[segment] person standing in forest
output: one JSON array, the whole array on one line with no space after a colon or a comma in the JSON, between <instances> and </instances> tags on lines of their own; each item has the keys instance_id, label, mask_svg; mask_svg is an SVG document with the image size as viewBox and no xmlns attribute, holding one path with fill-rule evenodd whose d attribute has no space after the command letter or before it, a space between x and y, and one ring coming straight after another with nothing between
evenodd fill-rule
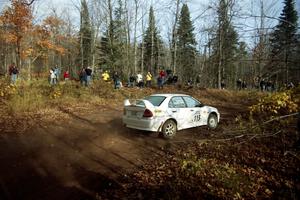
<instances>
[{"instance_id":1,"label":"person standing in forest","mask_svg":"<svg viewBox=\"0 0 300 200\"><path fill-rule=\"evenodd\" d=\"M83 67L79 72L79 77L81 85L86 85L86 70L85 69L87 68Z\"/></svg>"},{"instance_id":2,"label":"person standing in forest","mask_svg":"<svg viewBox=\"0 0 300 200\"><path fill-rule=\"evenodd\" d=\"M64 81L66 82L70 79L70 75L68 70L67 69L64 73Z\"/></svg>"},{"instance_id":3,"label":"person standing in forest","mask_svg":"<svg viewBox=\"0 0 300 200\"><path fill-rule=\"evenodd\" d=\"M242 80L239 78L237 81L237 89L240 90L242 89Z\"/></svg>"},{"instance_id":4,"label":"person standing in forest","mask_svg":"<svg viewBox=\"0 0 300 200\"><path fill-rule=\"evenodd\" d=\"M89 86L91 82L92 72L92 71L91 67L87 67L85 70L86 76L85 86Z\"/></svg>"},{"instance_id":5,"label":"person standing in forest","mask_svg":"<svg viewBox=\"0 0 300 200\"><path fill-rule=\"evenodd\" d=\"M146 87L151 87L152 75L149 71L146 76Z\"/></svg>"},{"instance_id":6,"label":"person standing in forest","mask_svg":"<svg viewBox=\"0 0 300 200\"><path fill-rule=\"evenodd\" d=\"M224 78L221 82L221 89L225 90L224 89L226 88L226 84Z\"/></svg>"},{"instance_id":7,"label":"person standing in forest","mask_svg":"<svg viewBox=\"0 0 300 200\"><path fill-rule=\"evenodd\" d=\"M161 77L162 84L164 84L166 76L166 74L164 70L162 68L159 73L160 79Z\"/></svg>"},{"instance_id":8,"label":"person standing in forest","mask_svg":"<svg viewBox=\"0 0 300 200\"><path fill-rule=\"evenodd\" d=\"M12 63L12 64L9 68L9 74L11 77L11 83L14 84L16 83L18 77L19 71L15 64L16 63Z\"/></svg>"},{"instance_id":9,"label":"person standing in forest","mask_svg":"<svg viewBox=\"0 0 300 200\"><path fill-rule=\"evenodd\" d=\"M56 83L57 78L55 72L55 71L52 67L50 70L50 85L56 85L57 81Z\"/></svg>"},{"instance_id":10,"label":"person standing in forest","mask_svg":"<svg viewBox=\"0 0 300 200\"><path fill-rule=\"evenodd\" d=\"M158 89L163 89L163 74L161 73L159 73L157 77L157 81Z\"/></svg>"},{"instance_id":11,"label":"person standing in forest","mask_svg":"<svg viewBox=\"0 0 300 200\"><path fill-rule=\"evenodd\" d=\"M242 88L243 90L247 89L247 84L245 80L243 80L242 83Z\"/></svg>"},{"instance_id":12,"label":"person standing in forest","mask_svg":"<svg viewBox=\"0 0 300 200\"><path fill-rule=\"evenodd\" d=\"M143 77L141 73L140 72L137 74L137 78L136 81L137 79L137 84L140 89L144 86Z\"/></svg>"},{"instance_id":13,"label":"person standing in forest","mask_svg":"<svg viewBox=\"0 0 300 200\"><path fill-rule=\"evenodd\" d=\"M56 83L60 82L59 81L61 71L60 68L58 68L57 64L54 69L54 73L56 77Z\"/></svg>"},{"instance_id":14,"label":"person standing in forest","mask_svg":"<svg viewBox=\"0 0 300 200\"><path fill-rule=\"evenodd\" d=\"M117 71L115 73L114 71L113 77L114 85L114 89L120 89L121 85L120 82L120 78Z\"/></svg>"},{"instance_id":15,"label":"person standing in forest","mask_svg":"<svg viewBox=\"0 0 300 200\"><path fill-rule=\"evenodd\" d=\"M134 87L136 79L134 75L131 74L129 78L128 88L129 87Z\"/></svg>"},{"instance_id":16,"label":"person standing in forest","mask_svg":"<svg viewBox=\"0 0 300 200\"><path fill-rule=\"evenodd\" d=\"M260 87L261 91L265 91L266 85L266 83L264 79L261 79L260 83Z\"/></svg>"}]
</instances>

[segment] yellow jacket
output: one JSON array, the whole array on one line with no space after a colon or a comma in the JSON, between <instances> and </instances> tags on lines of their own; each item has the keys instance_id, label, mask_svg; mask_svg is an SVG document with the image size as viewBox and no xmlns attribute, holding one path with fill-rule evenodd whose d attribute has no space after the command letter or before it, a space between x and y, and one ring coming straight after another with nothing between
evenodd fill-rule
<instances>
[{"instance_id":1,"label":"yellow jacket","mask_svg":"<svg viewBox=\"0 0 300 200\"><path fill-rule=\"evenodd\" d=\"M152 80L152 76L151 73L147 73L146 77L146 81L151 81Z\"/></svg>"},{"instance_id":2,"label":"yellow jacket","mask_svg":"<svg viewBox=\"0 0 300 200\"><path fill-rule=\"evenodd\" d=\"M105 71L102 75L102 77L104 81L108 81L110 77L108 73L106 72Z\"/></svg>"}]
</instances>

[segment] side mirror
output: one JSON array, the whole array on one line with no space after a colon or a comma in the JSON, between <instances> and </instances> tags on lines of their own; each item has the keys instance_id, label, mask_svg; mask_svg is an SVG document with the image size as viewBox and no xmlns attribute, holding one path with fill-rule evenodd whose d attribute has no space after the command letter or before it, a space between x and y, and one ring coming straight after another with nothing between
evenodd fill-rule
<instances>
[{"instance_id":1,"label":"side mirror","mask_svg":"<svg viewBox=\"0 0 300 200\"><path fill-rule=\"evenodd\" d=\"M204 107L204 104L198 104L194 107Z\"/></svg>"}]
</instances>

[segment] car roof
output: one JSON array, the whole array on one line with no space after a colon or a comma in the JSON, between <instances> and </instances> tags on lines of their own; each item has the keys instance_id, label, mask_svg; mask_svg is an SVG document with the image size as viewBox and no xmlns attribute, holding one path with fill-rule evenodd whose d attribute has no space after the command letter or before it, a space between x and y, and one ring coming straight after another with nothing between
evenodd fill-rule
<instances>
[{"instance_id":1,"label":"car roof","mask_svg":"<svg viewBox=\"0 0 300 200\"><path fill-rule=\"evenodd\" d=\"M181 96L191 96L189 95L184 94L170 93L165 93L161 94L153 94L149 96L162 96L166 97Z\"/></svg>"}]
</instances>

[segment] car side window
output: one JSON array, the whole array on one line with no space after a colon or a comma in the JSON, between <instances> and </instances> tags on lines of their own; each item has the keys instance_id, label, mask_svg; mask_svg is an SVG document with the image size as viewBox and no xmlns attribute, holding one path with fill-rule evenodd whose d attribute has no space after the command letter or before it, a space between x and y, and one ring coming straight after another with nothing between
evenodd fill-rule
<instances>
[{"instance_id":1,"label":"car side window","mask_svg":"<svg viewBox=\"0 0 300 200\"><path fill-rule=\"evenodd\" d=\"M169 102L169 108L185 108L186 106L186 105L183 99L181 98L183 97L172 97L170 101Z\"/></svg>"},{"instance_id":2,"label":"car side window","mask_svg":"<svg viewBox=\"0 0 300 200\"><path fill-rule=\"evenodd\" d=\"M191 108L196 107L200 105L200 103L191 97L183 97L184 100L187 106L187 107Z\"/></svg>"}]
</instances>

